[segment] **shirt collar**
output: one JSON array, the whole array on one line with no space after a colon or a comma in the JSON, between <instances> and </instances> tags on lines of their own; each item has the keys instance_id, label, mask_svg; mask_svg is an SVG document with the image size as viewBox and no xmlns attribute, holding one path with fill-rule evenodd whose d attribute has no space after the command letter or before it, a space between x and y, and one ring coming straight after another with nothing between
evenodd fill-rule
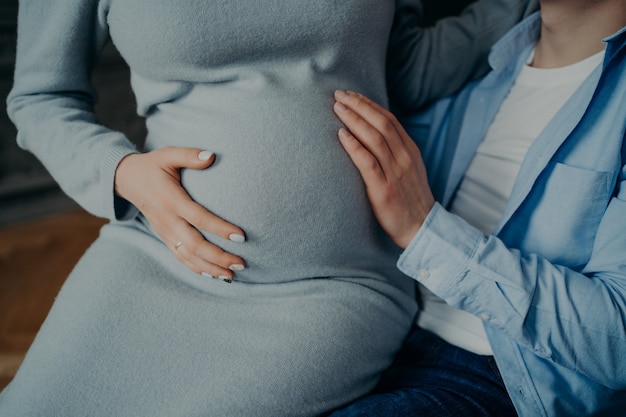
<instances>
[{"instance_id":1,"label":"shirt collar","mask_svg":"<svg viewBox=\"0 0 626 417\"><path fill-rule=\"evenodd\" d=\"M503 70L513 62L517 62L520 56L526 57L534 47L540 34L541 24L540 12L537 11L523 20L496 43L492 48L489 58L489 64L495 72L499 72ZM607 49L605 59L605 65L609 62L621 51L626 47L626 26L614 34L604 39L603 42L607 43Z\"/></svg>"},{"instance_id":2,"label":"shirt collar","mask_svg":"<svg viewBox=\"0 0 626 417\"><path fill-rule=\"evenodd\" d=\"M512 29L493 46L489 58L489 64L494 71L498 72L509 66L511 62L517 62L521 54L527 56L530 51L535 45L540 33L541 24L540 13L535 12L522 21Z\"/></svg>"},{"instance_id":3,"label":"shirt collar","mask_svg":"<svg viewBox=\"0 0 626 417\"><path fill-rule=\"evenodd\" d=\"M626 47L626 26L614 34L604 39L603 42L607 43L606 56L605 60L605 64L611 60Z\"/></svg>"}]
</instances>

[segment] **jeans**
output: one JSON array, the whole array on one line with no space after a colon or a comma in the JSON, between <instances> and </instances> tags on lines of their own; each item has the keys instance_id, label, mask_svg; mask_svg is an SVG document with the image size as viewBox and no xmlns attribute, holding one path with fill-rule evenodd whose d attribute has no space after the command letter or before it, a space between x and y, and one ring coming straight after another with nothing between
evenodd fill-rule
<instances>
[{"instance_id":1,"label":"jeans","mask_svg":"<svg viewBox=\"0 0 626 417\"><path fill-rule=\"evenodd\" d=\"M449 344L429 331L414 327L392 366L386 371L377 387L373 392L342 409L332 412L331 417L422 417L426 416L441 417L482 417L486 416L503 417L513 417L517 414L507 392L495 362L492 356L481 356Z\"/></svg>"}]
</instances>

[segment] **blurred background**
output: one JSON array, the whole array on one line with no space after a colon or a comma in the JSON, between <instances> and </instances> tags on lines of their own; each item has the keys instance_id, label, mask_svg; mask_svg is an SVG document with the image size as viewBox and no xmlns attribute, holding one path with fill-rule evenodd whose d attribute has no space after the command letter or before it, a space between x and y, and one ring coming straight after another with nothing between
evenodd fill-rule
<instances>
[{"instance_id":1,"label":"blurred background","mask_svg":"<svg viewBox=\"0 0 626 417\"><path fill-rule=\"evenodd\" d=\"M0 102L2 106L0 113L0 391L11 380L49 309L65 278L81 255L96 237L99 229L106 222L83 211L63 193L41 164L30 154L20 149L15 143L16 131L6 114L5 99L11 88L14 70L18 0L0 0ZM144 121L136 115L134 99L129 87L129 71L113 46L108 44L93 74L93 83L100 96L95 111L103 125L124 132L134 142L141 144L145 135ZM456 14L473 0L423 0L426 13L425 25L430 25L442 16Z\"/></svg>"}]
</instances>

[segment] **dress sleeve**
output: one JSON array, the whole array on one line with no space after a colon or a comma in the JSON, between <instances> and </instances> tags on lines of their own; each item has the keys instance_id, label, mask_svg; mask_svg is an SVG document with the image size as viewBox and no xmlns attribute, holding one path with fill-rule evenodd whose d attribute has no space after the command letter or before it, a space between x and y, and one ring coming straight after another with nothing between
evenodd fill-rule
<instances>
[{"instance_id":1,"label":"dress sleeve","mask_svg":"<svg viewBox=\"0 0 626 417\"><path fill-rule=\"evenodd\" d=\"M111 219L133 217L137 209L129 209L128 203L114 196L114 174L118 163L125 156L136 151L134 146L122 133L110 130L98 123L93 110L96 94L90 82L91 73L108 38L105 12L100 9L98 0L31 0L20 2L18 16L18 39L14 85L7 99L7 112L18 130L17 140L19 146L35 155L67 194L92 214Z\"/></svg>"},{"instance_id":2,"label":"dress sleeve","mask_svg":"<svg viewBox=\"0 0 626 417\"><path fill-rule=\"evenodd\" d=\"M397 113L410 113L435 100L452 94L458 90L467 82L484 74L488 69L487 56L492 45L526 15L537 9L537 0L479 0L466 7L460 15L441 19L432 27L421 27L423 11L420 1L415 0L397 0L394 22L390 36L387 60L387 82L391 107Z\"/></svg>"}]
</instances>

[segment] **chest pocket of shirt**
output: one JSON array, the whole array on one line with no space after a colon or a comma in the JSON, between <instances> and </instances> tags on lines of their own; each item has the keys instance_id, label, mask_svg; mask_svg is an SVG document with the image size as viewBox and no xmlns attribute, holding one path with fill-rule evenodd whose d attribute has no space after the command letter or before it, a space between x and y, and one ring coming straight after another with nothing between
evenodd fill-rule
<instances>
[{"instance_id":1,"label":"chest pocket of shirt","mask_svg":"<svg viewBox=\"0 0 626 417\"><path fill-rule=\"evenodd\" d=\"M517 232L526 233L521 249L530 252L539 253L554 263L577 269L582 268L589 258L597 230L610 198L612 189L611 181L612 173L605 171L596 171L558 163L550 163L540 176L527 199L518 212L520 221L516 226Z\"/></svg>"}]
</instances>

